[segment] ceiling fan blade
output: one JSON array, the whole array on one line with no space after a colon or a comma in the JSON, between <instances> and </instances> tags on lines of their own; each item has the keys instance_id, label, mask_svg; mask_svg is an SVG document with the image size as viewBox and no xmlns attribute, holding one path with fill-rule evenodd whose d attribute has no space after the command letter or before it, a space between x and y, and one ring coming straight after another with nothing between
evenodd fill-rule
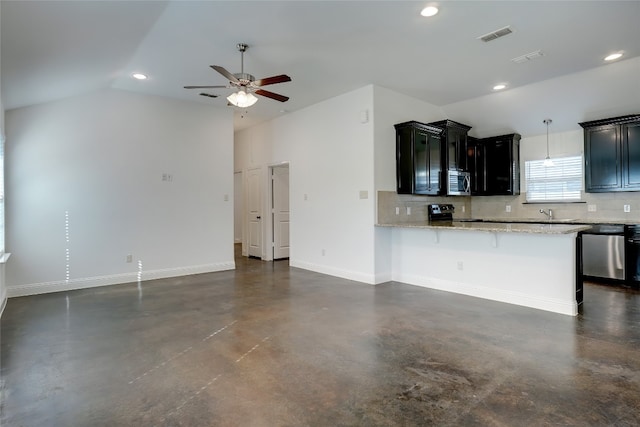
<instances>
[{"instance_id":1,"label":"ceiling fan blade","mask_svg":"<svg viewBox=\"0 0 640 427\"><path fill-rule=\"evenodd\" d=\"M264 96L281 102L285 102L290 99L289 98L289 97L268 91L260 89L259 89L254 92L258 95Z\"/></svg>"},{"instance_id":2,"label":"ceiling fan blade","mask_svg":"<svg viewBox=\"0 0 640 427\"><path fill-rule=\"evenodd\" d=\"M202 89L219 88L227 88L227 86L222 86L219 85L215 86L184 86L185 89Z\"/></svg>"},{"instance_id":3,"label":"ceiling fan blade","mask_svg":"<svg viewBox=\"0 0 640 427\"><path fill-rule=\"evenodd\" d=\"M224 68L220 66L215 65L211 65L210 67L225 77L230 81L232 82L239 83L239 80L231 73Z\"/></svg>"},{"instance_id":4,"label":"ceiling fan blade","mask_svg":"<svg viewBox=\"0 0 640 427\"><path fill-rule=\"evenodd\" d=\"M287 82L291 81L291 79L288 75L282 74L283 75L279 75L260 79L253 82L253 85L258 86L263 86L280 83Z\"/></svg>"},{"instance_id":5,"label":"ceiling fan blade","mask_svg":"<svg viewBox=\"0 0 640 427\"><path fill-rule=\"evenodd\" d=\"M212 98L217 98L218 96L219 95L204 93L200 93L199 95Z\"/></svg>"}]
</instances>

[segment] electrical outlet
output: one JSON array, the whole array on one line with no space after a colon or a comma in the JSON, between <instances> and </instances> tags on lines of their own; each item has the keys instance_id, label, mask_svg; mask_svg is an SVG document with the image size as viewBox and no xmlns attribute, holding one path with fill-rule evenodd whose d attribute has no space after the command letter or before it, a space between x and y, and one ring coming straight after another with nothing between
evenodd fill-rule
<instances>
[{"instance_id":1,"label":"electrical outlet","mask_svg":"<svg viewBox=\"0 0 640 427\"><path fill-rule=\"evenodd\" d=\"M304 201L307 201L308 199L308 195L306 194L304 194Z\"/></svg>"},{"instance_id":2,"label":"electrical outlet","mask_svg":"<svg viewBox=\"0 0 640 427\"><path fill-rule=\"evenodd\" d=\"M227 194L224 195L224 200L225 202L229 201L229 195Z\"/></svg>"},{"instance_id":3,"label":"electrical outlet","mask_svg":"<svg viewBox=\"0 0 640 427\"><path fill-rule=\"evenodd\" d=\"M322 249L321 251L321 255L324 256L326 255L326 253L325 249Z\"/></svg>"},{"instance_id":4,"label":"electrical outlet","mask_svg":"<svg viewBox=\"0 0 640 427\"><path fill-rule=\"evenodd\" d=\"M126 257L126 262L128 263L132 263L132 254L128 254Z\"/></svg>"},{"instance_id":5,"label":"electrical outlet","mask_svg":"<svg viewBox=\"0 0 640 427\"><path fill-rule=\"evenodd\" d=\"M631 210L630 205L626 204L628 205L624 205L624 212L627 213L631 212Z\"/></svg>"},{"instance_id":6,"label":"electrical outlet","mask_svg":"<svg viewBox=\"0 0 640 427\"><path fill-rule=\"evenodd\" d=\"M458 261L457 264L457 269L461 271L463 270L463 263L462 261Z\"/></svg>"},{"instance_id":7,"label":"electrical outlet","mask_svg":"<svg viewBox=\"0 0 640 427\"><path fill-rule=\"evenodd\" d=\"M400 214L400 207L396 207L395 210L395 214L398 215Z\"/></svg>"},{"instance_id":8,"label":"electrical outlet","mask_svg":"<svg viewBox=\"0 0 640 427\"><path fill-rule=\"evenodd\" d=\"M593 204L589 204L587 207L588 212L596 212L597 210L597 205Z\"/></svg>"},{"instance_id":9,"label":"electrical outlet","mask_svg":"<svg viewBox=\"0 0 640 427\"><path fill-rule=\"evenodd\" d=\"M406 209L406 213L407 215L411 215L411 207L407 206Z\"/></svg>"},{"instance_id":10,"label":"electrical outlet","mask_svg":"<svg viewBox=\"0 0 640 427\"><path fill-rule=\"evenodd\" d=\"M465 213L466 211L466 206L464 205L462 205L461 209L462 213Z\"/></svg>"},{"instance_id":11,"label":"electrical outlet","mask_svg":"<svg viewBox=\"0 0 640 427\"><path fill-rule=\"evenodd\" d=\"M511 205L506 205L505 209L507 213L510 213L511 211Z\"/></svg>"}]
</instances>

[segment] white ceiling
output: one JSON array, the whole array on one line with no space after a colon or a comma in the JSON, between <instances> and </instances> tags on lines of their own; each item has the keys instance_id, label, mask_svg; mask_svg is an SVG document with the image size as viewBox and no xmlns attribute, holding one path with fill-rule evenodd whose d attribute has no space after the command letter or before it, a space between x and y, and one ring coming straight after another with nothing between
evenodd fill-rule
<instances>
[{"instance_id":1,"label":"white ceiling","mask_svg":"<svg viewBox=\"0 0 640 427\"><path fill-rule=\"evenodd\" d=\"M240 56L235 45L241 41L251 46L245 55L245 71L259 78L286 73L293 81L265 88L291 97L285 104L263 97L241 118L236 114L236 130L302 108L371 83L444 107L490 94L495 83L508 82L510 91L541 81L602 66L604 56L614 51L625 51L622 61L640 56L640 1L440 1L440 13L432 18L422 18L418 12L429 2L401 1L65 1L2 1L0 6L2 98L5 109L18 108L109 87L226 107L227 89L212 90L221 97L214 99L201 97L198 90L184 90L183 85L223 85L227 81L208 66L221 65L233 73L240 71ZM478 37L510 24L515 33L489 43L479 42ZM540 49L545 56L522 65L513 63L510 59ZM129 76L136 70L150 75L147 81L135 81Z\"/></svg>"}]
</instances>

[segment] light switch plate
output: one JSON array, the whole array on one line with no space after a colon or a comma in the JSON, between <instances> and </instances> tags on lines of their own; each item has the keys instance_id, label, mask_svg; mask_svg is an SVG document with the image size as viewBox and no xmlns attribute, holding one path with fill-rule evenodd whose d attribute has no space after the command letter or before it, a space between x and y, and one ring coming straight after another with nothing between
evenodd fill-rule
<instances>
[{"instance_id":1,"label":"light switch plate","mask_svg":"<svg viewBox=\"0 0 640 427\"><path fill-rule=\"evenodd\" d=\"M625 206L624 204L624 212L627 213L631 212L630 205L626 204Z\"/></svg>"},{"instance_id":2,"label":"light switch plate","mask_svg":"<svg viewBox=\"0 0 640 427\"><path fill-rule=\"evenodd\" d=\"M406 213L407 215L411 215L411 207L407 206L406 209Z\"/></svg>"},{"instance_id":3,"label":"light switch plate","mask_svg":"<svg viewBox=\"0 0 640 427\"><path fill-rule=\"evenodd\" d=\"M359 198L362 199L368 199L368 191L366 190L361 190L359 193Z\"/></svg>"},{"instance_id":4,"label":"light switch plate","mask_svg":"<svg viewBox=\"0 0 640 427\"><path fill-rule=\"evenodd\" d=\"M594 204L589 204L587 207L588 212L596 212L597 210L597 206Z\"/></svg>"},{"instance_id":5,"label":"light switch plate","mask_svg":"<svg viewBox=\"0 0 640 427\"><path fill-rule=\"evenodd\" d=\"M511 212L511 205L506 205L506 212L509 213Z\"/></svg>"}]
</instances>

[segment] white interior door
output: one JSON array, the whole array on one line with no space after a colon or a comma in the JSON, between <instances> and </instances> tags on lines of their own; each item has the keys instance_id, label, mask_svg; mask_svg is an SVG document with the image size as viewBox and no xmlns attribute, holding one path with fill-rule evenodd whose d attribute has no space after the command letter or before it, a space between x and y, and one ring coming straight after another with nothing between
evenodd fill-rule
<instances>
[{"instance_id":1,"label":"white interior door","mask_svg":"<svg viewBox=\"0 0 640 427\"><path fill-rule=\"evenodd\" d=\"M248 224L247 231L248 255L251 256L262 258L262 225L260 195L260 168L248 170L247 176L247 195L248 193L247 204Z\"/></svg>"},{"instance_id":2,"label":"white interior door","mask_svg":"<svg viewBox=\"0 0 640 427\"><path fill-rule=\"evenodd\" d=\"M289 219L290 215L289 208L289 168L287 164L286 166L272 167L272 193L273 233L273 258L276 259L288 258L290 246L289 231Z\"/></svg>"}]
</instances>

